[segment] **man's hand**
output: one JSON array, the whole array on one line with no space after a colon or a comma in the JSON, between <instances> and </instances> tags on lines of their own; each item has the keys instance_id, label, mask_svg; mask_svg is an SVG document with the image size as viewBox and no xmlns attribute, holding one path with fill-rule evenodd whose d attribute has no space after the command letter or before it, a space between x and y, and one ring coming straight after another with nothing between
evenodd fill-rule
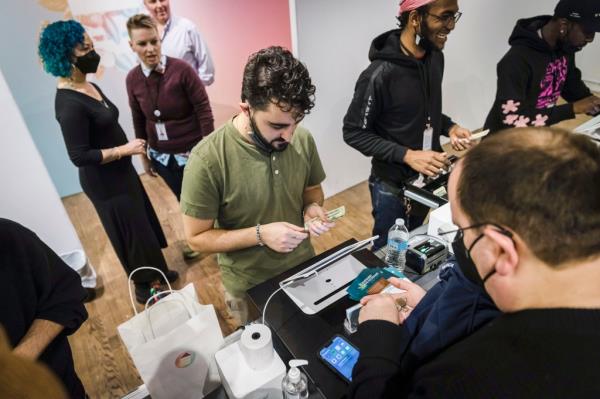
<instances>
[{"instance_id":1,"label":"man's hand","mask_svg":"<svg viewBox=\"0 0 600 399\"><path fill-rule=\"evenodd\" d=\"M391 322L397 325L401 324L401 320L397 305L394 296L389 294L378 294L365 297L360 301L364 305L359 314L359 324L369 320L383 320Z\"/></svg>"},{"instance_id":2,"label":"man's hand","mask_svg":"<svg viewBox=\"0 0 600 399\"><path fill-rule=\"evenodd\" d=\"M150 160L146 155L147 154L142 154L140 158L142 162L143 168L146 173L147 174L152 177L157 177L158 175L152 167L152 164Z\"/></svg>"},{"instance_id":3,"label":"man's hand","mask_svg":"<svg viewBox=\"0 0 600 399\"><path fill-rule=\"evenodd\" d=\"M398 324L402 324L426 294L426 291L418 285L406 279L401 279L394 277L387 280L394 286L406 292L395 294L379 294L366 296L361 299L360 303L364 306L359 315L359 323L368 320L386 320ZM392 299L396 315L391 314L392 308L385 304L390 302L388 299L382 299L382 297L387 297ZM406 306L399 308L398 301L405 302Z\"/></svg>"},{"instance_id":4,"label":"man's hand","mask_svg":"<svg viewBox=\"0 0 600 399\"><path fill-rule=\"evenodd\" d=\"M304 210L304 219L306 226L308 232L312 235L319 236L324 233L328 231L335 226L335 223L330 221L327 216L327 211L316 203L310 203Z\"/></svg>"},{"instance_id":5,"label":"man's hand","mask_svg":"<svg viewBox=\"0 0 600 399\"><path fill-rule=\"evenodd\" d=\"M427 176L435 176L443 170L447 170L450 164L446 153L441 153L432 151L408 150L404 158L404 162L408 164L414 170Z\"/></svg>"},{"instance_id":6,"label":"man's hand","mask_svg":"<svg viewBox=\"0 0 600 399\"><path fill-rule=\"evenodd\" d=\"M449 134L451 144L454 150L459 151L463 151L471 147L472 143L470 139L472 134L471 131L458 125L455 125L450 129Z\"/></svg>"},{"instance_id":7,"label":"man's hand","mask_svg":"<svg viewBox=\"0 0 600 399\"><path fill-rule=\"evenodd\" d=\"M401 279L394 277L387 280L395 287L407 291L401 294L396 294L405 298L408 306L411 308L415 308L425 295L427 293L423 288L407 279Z\"/></svg>"},{"instance_id":8,"label":"man's hand","mask_svg":"<svg viewBox=\"0 0 600 399\"><path fill-rule=\"evenodd\" d=\"M580 100L573 103L573 109L575 114L581 114L586 113L584 114L594 115L600 113L600 98L593 95Z\"/></svg>"},{"instance_id":9,"label":"man's hand","mask_svg":"<svg viewBox=\"0 0 600 399\"><path fill-rule=\"evenodd\" d=\"M305 232L303 227L296 226L286 222L276 222L260 226L260 234L262 239L266 246L277 252L284 253L290 253L304 240L308 237L308 233Z\"/></svg>"}]
</instances>

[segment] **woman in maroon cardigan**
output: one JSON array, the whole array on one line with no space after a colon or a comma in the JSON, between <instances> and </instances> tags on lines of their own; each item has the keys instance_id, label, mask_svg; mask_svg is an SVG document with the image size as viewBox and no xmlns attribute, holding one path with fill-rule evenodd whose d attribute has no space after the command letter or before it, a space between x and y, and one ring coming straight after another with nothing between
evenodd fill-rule
<instances>
[{"instance_id":1,"label":"woman in maroon cardigan","mask_svg":"<svg viewBox=\"0 0 600 399\"><path fill-rule=\"evenodd\" d=\"M129 72L126 81L127 89L136 137L148 141L148 157L142 157L145 172L152 176L161 176L179 200L183 177L183 170L191 150L202 138L214 130L213 117L208 98L203 84L195 71L184 61L162 55L159 35L154 21L147 15L140 14L132 16L128 21L127 26L132 50L139 56L140 64ZM185 258L192 258L198 255L186 247L183 252Z\"/></svg>"}]
</instances>

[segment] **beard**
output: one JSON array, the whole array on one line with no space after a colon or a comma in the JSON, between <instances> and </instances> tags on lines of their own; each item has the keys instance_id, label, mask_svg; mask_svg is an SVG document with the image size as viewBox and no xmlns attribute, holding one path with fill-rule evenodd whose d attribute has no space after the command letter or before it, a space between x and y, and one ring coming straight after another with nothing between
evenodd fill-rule
<instances>
[{"instance_id":1,"label":"beard","mask_svg":"<svg viewBox=\"0 0 600 399\"><path fill-rule=\"evenodd\" d=\"M268 153L273 152L282 152L288 147L289 143L282 138L278 138L273 140L269 142L263 135L258 128L254 119L253 116L250 116L250 124L252 129L252 133L251 137L256 146L264 151Z\"/></svg>"},{"instance_id":2,"label":"beard","mask_svg":"<svg viewBox=\"0 0 600 399\"><path fill-rule=\"evenodd\" d=\"M289 143L283 139L280 138L273 140L269 143L273 151L280 152L284 151L287 147L288 147Z\"/></svg>"},{"instance_id":3,"label":"beard","mask_svg":"<svg viewBox=\"0 0 600 399\"><path fill-rule=\"evenodd\" d=\"M432 31L429 27L426 22L421 24L421 31L419 35L419 39L418 45L422 48L427 51L437 48L430 38L434 35Z\"/></svg>"},{"instance_id":4,"label":"beard","mask_svg":"<svg viewBox=\"0 0 600 399\"><path fill-rule=\"evenodd\" d=\"M571 54L576 53L582 50L584 48L572 44L568 39L561 39L558 46L560 49L566 53Z\"/></svg>"}]
</instances>

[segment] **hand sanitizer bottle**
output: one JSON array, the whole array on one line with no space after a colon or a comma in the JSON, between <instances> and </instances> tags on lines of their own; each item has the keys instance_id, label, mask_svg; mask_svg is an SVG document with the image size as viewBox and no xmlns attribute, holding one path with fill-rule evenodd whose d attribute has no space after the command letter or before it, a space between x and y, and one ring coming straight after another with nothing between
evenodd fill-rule
<instances>
[{"instance_id":1,"label":"hand sanitizer bottle","mask_svg":"<svg viewBox=\"0 0 600 399\"><path fill-rule=\"evenodd\" d=\"M283 378L282 383L283 399L303 399L308 398L309 393L308 390L307 376L297 367L303 366L308 364L308 361L304 360L298 360L294 359L289 362L290 369L285 377Z\"/></svg>"}]
</instances>

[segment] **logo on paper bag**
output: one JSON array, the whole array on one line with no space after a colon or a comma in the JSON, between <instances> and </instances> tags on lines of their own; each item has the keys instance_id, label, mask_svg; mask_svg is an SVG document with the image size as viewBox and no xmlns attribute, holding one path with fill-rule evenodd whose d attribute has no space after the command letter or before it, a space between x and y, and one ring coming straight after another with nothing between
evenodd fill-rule
<instances>
[{"instance_id":1,"label":"logo on paper bag","mask_svg":"<svg viewBox=\"0 0 600 399\"><path fill-rule=\"evenodd\" d=\"M195 358L195 354L192 352L184 352L180 354L176 358L175 362L175 366L178 368L185 368L189 366L193 363Z\"/></svg>"}]
</instances>

